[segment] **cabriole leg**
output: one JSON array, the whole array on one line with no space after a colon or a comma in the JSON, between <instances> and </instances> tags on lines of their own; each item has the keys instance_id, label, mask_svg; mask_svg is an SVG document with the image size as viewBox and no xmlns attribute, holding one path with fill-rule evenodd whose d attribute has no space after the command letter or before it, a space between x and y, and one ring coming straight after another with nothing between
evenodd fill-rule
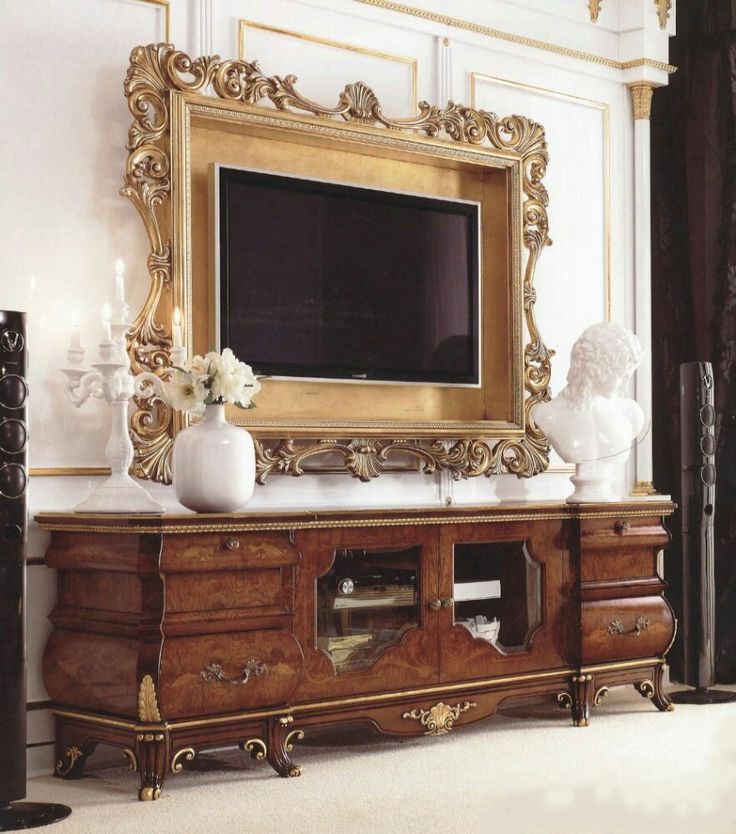
<instances>
[{"instance_id":1,"label":"cabriole leg","mask_svg":"<svg viewBox=\"0 0 736 834\"><path fill-rule=\"evenodd\" d=\"M283 777L294 777L302 775L302 768L292 762L288 754L292 749L292 740L300 740L305 736L302 730L293 729L293 717L289 715L269 720L267 731L268 736L267 745L267 757L269 762L279 775Z\"/></svg>"},{"instance_id":2,"label":"cabriole leg","mask_svg":"<svg viewBox=\"0 0 736 834\"><path fill-rule=\"evenodd\" d=\"M656 670L652 680L647 679L634 684L637 691L644 697L652 701L658 710L670 712L674 710L674 704L668 699L663 690L664 665L659 665Z\"/></svg>"}]
</instances>

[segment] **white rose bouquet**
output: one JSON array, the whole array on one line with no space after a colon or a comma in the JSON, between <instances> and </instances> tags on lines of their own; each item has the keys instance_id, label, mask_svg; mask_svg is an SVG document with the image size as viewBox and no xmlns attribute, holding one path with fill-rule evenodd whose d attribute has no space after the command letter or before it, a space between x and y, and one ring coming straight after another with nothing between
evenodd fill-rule
<instances>
[{"instance_id":1,"label":"white rose bouquet","mask_svg":"<svg viewBox=\"0 0 736 834\"><path fill-rule=\"evenodd\" d=\"M175 409L202 415L206 405L231 403L242 408L255 408L252 398L261 388L260 382L249 365L237 359L230 348L225 348L221 354L210 352L204 356L196 355L187 361L183 367L174 367L171 372L169 381L165 383L168 399Z\"/></svg>"}]
</instances>

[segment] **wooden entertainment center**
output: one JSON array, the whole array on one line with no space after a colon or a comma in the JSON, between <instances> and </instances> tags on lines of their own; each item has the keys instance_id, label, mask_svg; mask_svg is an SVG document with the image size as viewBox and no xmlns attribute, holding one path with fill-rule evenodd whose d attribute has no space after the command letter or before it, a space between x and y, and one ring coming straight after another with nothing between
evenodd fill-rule
<instances>
[{"instance_id":1,"label":"wooden entertainment center","mask_svg":"<svg viewBox=\"0 0 736 834\"><path fill-rule=\"evenodd\" d=\"M632 684L660 710L672 709L661 688L665 656L675 634L675 621L657 567L659 551L670 541L662 520L674 510L669 501L653 499L615 504L568 505L561 503L397 510L215 515L114 516L44 513L36 521L52 534L46 562L58 572L59 594L42 668L56 718L57 775L68 778L80 777L87 758L99 742L119 746L140 775L140 800L157 799L167 773L177 773L202 750L232 745L269 762L282 777L301 773L290 757L293 745L313 725L362 721L396 735L438 735L492 715L502 702L518 696L551 695L571 711L573 724L584 727L610 686Z\"/></svg>"}]
</instances>

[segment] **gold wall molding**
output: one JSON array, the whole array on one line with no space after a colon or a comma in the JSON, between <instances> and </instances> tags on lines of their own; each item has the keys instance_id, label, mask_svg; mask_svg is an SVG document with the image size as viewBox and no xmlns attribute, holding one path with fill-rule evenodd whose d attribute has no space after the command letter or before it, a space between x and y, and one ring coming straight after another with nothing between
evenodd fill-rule
<instances>
[{"instance_id":1,"label":"gold wall molding","mask_svg":"<svg viewBox=\"0 0 736 834\"><path fill-rule=\"evenodd\" d=\"M601 111L603 120L603 175L602 180L603 188L604 210L605 315L606 320L610 321L612 313L612 224L611 193L610 106L607 102L603 102L547 88L525 84L511 80L475 72L471 72L471 107L477 107L477 82L487 82L539 94L553 99L581 104Z\"/></svg>"},{"instance_id":2,"label":"gold wall molding","mask_svg":"<svg viewBox=\"0 0 736 834\"><path fill-rule=\"evenodd\" d=\"M164 16L164 37L167 42L171 42L172 38L171 25L171 9L169 0L137 0L137 2L141 2L150 5L156 6L162 9Z\"/></svg>"},{"instance_id":3,"label":"gold wall molding","mask_svg":"<svg viewBox=\"0 0 736 834\"><path fill-rule=\"evenodd\" d=\"M667 25L672 7L672 0L654 0L654 4L656 8L660 29L664 30Z\"/></svg>"},{"instance_id":4,"label":"gold wall molding","mask_svg":"<svg viewBox=\"0 0 736 834\"><path fill-rule=\"evenodd\" d=\"M589 0L588 5L590 14L590 18L593 23L597 22L601 10L602 4L602 0Z\"/></svg>"},{"instance_id":5,"label":"gold wall molding","mask_svg":"<svg viewBox=\"0 0 736 834\"><path fill-rule=\"evenodd\" d=\"M111 472L110 468L104 467L50 467L46 468L42 467L38 468L29 468L29 473L31 477L69 476L83 476L87 477L96 476L109 476Z\"/></svg>"},{"instance_id":6,"label":"gold wall molding","mask_svg":"<svg viewBox=\"0 0 736 834\"><path fill-rule=\"evenodd\" d=\"M257 476L261 484L270 473L302 475L309 459L342 456L343 470L365 481L379 476L393 457L417 462L426 474L447 469L455 478L506 473L529 477L546 469L550 446L530 417L533 406L550 398L551 352L542 341L536 322L534 276L540 253L549 244L547 208L548 196L543 183L548 157L544 127L522 116L503 117L450 103L441 108L421 102L418 114L399 119L386 117L374 92L362 82L346 85L335 106L323 106L299 94L294 76L265 76L256 63L242 60L222 61L217 55L193 59L166 43L133 48L124 88L133 119L127 143L128 156L121 194L131 200L144 221L151 247L148 265L151 278L150 294L128 333L128 349L133 374L147 370L164 377L169 371L171 340L171 309L192 291L172 281L174 266L184 276L190 253L181 245L187 230L177 227L178 249L173 249L174 229L172 218L172 100L176 105L178 153L186 149L187 109L219 119L257 118L262 124L279 122L276 114L291 111L318 117L303 128L329 136L348 131L345 121L359 125L361 141L404 151L414 147L463 160L481 154L472 146L489 145L497 156L496 164L513 172L510 186L521 215L510 227L512 238L520 233L522 242L511 251L513 269L521 271L521 243L529 252L521 281L518 311L509 325L514 344L522 345L522 314L529 339L516 360L523 385L512 392L522 423L516 430L491 434L497 441L475 438L410 440L408 423L401 438L361 438L345 441L280 439L269 445L255 435ZM167 483L171 481L170 457L176 426L173 409L155 395L140 403L130 422L135 452L133 470L137 476ZM230 109L198 97L210 88L215 96L231 104ZM251 109L265 100L276 106L254 116ZM252 107L246 111L232 107L239 102Z\"/></svg>"},{"instance_id":7,"label":"gold wall molding","mask_svg":"<svg viewBox=\"0 0 736 834\"><path fill-rule=\"evenodd\" d=\"M628 86L631 95L633 108L633 120L650 119L652 98L655 85L644 82L636 82Z\"/></svg>"},{"instance_id":8,"label":"gold wall molding","mask_svg":"<svg viewBox=\"0 0 736 834\"><path fill-rule=\"evenodd\" d=\"M555 44L510 33L470 21L410 6L390 0L353 0L356 2L434 22L451 27L516 44L522 45L572 58L622 70L640 66L646 66L669 73L675 73L677 68L672 65L643 57L623 62L613 59L561 46Z\"/></svg>"},{"instance_id":9,"label":"gold wall molding","mask_svg":"<svg viewBox=\"0 0 736 834\"><path fill-rule=\"evenodd\" d=\"M377 58L386 61L398 63L408 66L410 70L411 84L410 103L412 108L416 107L418 100L418 59L371 49L352 44L267 25L248 20L240 19L238 26L238 59L246 60L245 47L245 38L247 29L252 29L268 32L295 39L336 49Z\"/></svg>"}]
</instances>

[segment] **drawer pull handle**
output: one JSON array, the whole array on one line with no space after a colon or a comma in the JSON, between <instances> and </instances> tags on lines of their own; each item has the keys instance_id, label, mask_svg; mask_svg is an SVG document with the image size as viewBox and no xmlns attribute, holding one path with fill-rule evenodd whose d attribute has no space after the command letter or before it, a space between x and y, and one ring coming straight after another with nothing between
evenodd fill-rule
<instances>
[{"instance_id":1,"label":"drawer pull handle","mask_svg":"<svg viewBox=\"0 0 736 834\"><path fill-rule=\"evenodd\" d=\"M232 551L240 549L240 540L233 538L226 540L225 545L224 545L226 549Z\"/></svg>"},{"instance_id":2,"label":"drawer pull handle","mask_svg":"<svg viewBox=\"0 0 736 834\"><path fill-rule=\"evenodd\" d=\"M625 520L620 520L615 523L614 528L617 533L622 534L630 531L631 527L631 522L627 519Z\"/></svg>"},{"instance_id":3,"label":"drawer pull handle","mask_svg":"<svg viewBox=\"0 0 736 834\"><path fill-rule=\"evenodd\" d=\"M205 681L211 681L218 682L235 686L241 686L247 684L251 677L262 675L266 670L267 666L253 658L249 658L246 662L239 677L232 678L228 678L225 673L221 664L216 662L210 663L199 673L199 677Z\"/></svg>"},{"instance_id":4,"label":"drawer pull handle","mask_svg":"<svg viewBox=\"0 0 736 834\"><path fill-rule=\"evenodd\" d=\"M442 607L442 603L440 599L432 599L427 603L428 607L431 611L438 611Z\"/></svg>"},{"instance_id":5,"label":"drawer pull handle","mask_svg":"<svg viewBox=\"0 0 736 834\"><path fill-rule=\"evenodd\" d=\"M452 608L454 604L454 600L451 598L446 598L441 600L441 606L444 608L448 609Z\"/></svg>"},{"instance_id":6,"label":"drawer pull handle","mask_svg":"<svg viewBox=\"0 0 736 834\"><path fill-rule=\"evenodd\" d=\"M637 637L651 625L651 621L648 617L642 616L638 616L633 627L627 631L621 621L616 619L611 622L608 627L608 633L611 634L629 635Z\"/></svg>"}]
</instances>

